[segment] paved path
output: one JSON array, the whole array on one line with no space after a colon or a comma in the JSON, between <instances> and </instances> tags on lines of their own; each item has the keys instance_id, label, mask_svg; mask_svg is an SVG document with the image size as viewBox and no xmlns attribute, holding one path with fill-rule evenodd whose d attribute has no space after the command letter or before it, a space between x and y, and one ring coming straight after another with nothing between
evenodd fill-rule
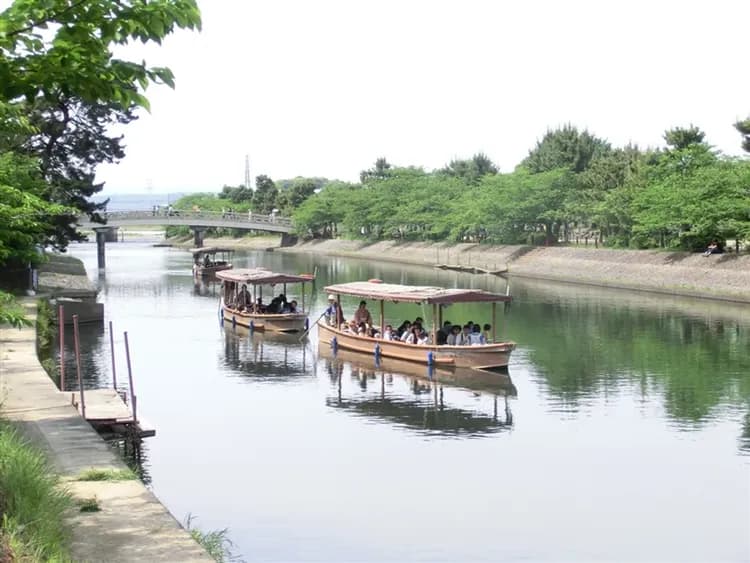
<instances>
[{"instance_id":1,"label":"paved path","mask_svg":"<svg viewBox=\"0 0 750 563\"><path fill-rule=\"evenodd\" d=\"M69 394L61 393L40 365L36 355L36 330L32 327L27 329L0 328L0 414L12 422L37 446L46 452L76 498L96 497L101 511L88 513L75 512L71 517L73 531L72 554L75 561L185 561L213 561L160 502L140 481L100 482L84 482L75 480L81 472L89 468L126 469L125 465L71 405ZM30 301L29 316L35 316L35 308Z\"/></svg>"}]
</instances>

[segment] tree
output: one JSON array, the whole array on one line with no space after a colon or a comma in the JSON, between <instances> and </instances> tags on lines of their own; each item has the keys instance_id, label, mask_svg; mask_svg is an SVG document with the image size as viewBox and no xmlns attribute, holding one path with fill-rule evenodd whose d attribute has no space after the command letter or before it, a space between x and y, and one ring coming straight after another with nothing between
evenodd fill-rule
<instances>
[{"instance_id":1,"label":"tree","mask_svg":"<svg viewBox=\"0 0 750 563\"><path fill-rule=\"evenodd\" d=\"M375 162L374 168L362 171L360 174L360 180L363 184L370 180L381 180L387 178L390 174L391 164L387 162L386 157L378 157Z\"/></svg>"},{"instance_id":2,"label":"tree","mask_svg":"<svg viewBox=\"0 0 750 563\"><path fill-rule=\"evenodd\" d=\"M47 186L41 195L45 200L76 209L66 209L67 216L56 215L53 232L45 231L45 240L61 248L77 236L70 224L77 212L89 213L96 221L99 208L87 199L102 189L102 185L93 183L96 166L103 162L114 162L125 156L120 137L112 137L107 131L110 125L130 122L137 107L148 109L148 102L143 93L150 84L175 85L170 69L114 58L112 48L135 40L158 43L176 28L200 28L200 16L195 0L164 0L145 2L138 0L17 0L0 15L0 151L28 154L36 158Z\"/></svg>"},{"instance_id":3,"label":"tree","mask_svg":"<svg viewBox=\"0 0 750 563\"><path fill-rule=\"evenodd\" d=\"M467 183L475 186L484 175L493 175L498 173L498 167L482 152L476 154L469 160L465 160L453 159L447 166L440 170L440 173L450 176L462 178Z\"/></svg>"},{"instance_id":4,"label":"tree","mask_svg":"<svg viewBox=\"0 0 750 563\"><path fill-rule=\"evenodd\" d=\"M288 185L279 193L278 202L279 206L284 213L289 215L307 199L315 193L319 188L318 183L313 179L301 178L297 178Z\"/></svg>"},{"instance_id":5,"label":"tree","mask_svg":"<svg viewBox=\"0 0 750 563\"><path fill-rule=\"evenodd\" d=\"M742 144L743 151L750 152L750 116L746 119L741 121L736 122L734 126L737 130L743 137Z\"/></svg>"},{"instance_id":6,"label":"tree","mask_svg":"<svg viewBox=\"0 0 750 563\"><path fill-rule=\"evenodd\" d=\"M261 214L270 214L277 205L278 190L274 182L267 175L260 175L256 177L256 188L252 200L252 208L253 212Z\"/></svg>"},{"instance_id":7,"label":"tree","mask_svg":"<svg viewBox=\"0 0 750 563\"><path fill-rule=\"evenodd\" d=\"M592 161L611 152L611 147L609 143L592 135L585 130L581 132L569 124L557 130L548 130L542 140L537 142L535 148L530 151L528 156L521 162L521 166L533 173L538 173L563 168L567 168L577 173L587 169Z\"/></svg>"},{"instance_id":8,"label":"tree","mask_svg":"<svg viewBox=\"0 0 750 563\"><path fill-rule=\"evenodd\" d=\"M664 133L663 137L668 146L675 150L679 150L687 148L692 145L704 144L705 133L696 126L691 124L688 128L676 127L668 130Z\"/></svg>"}]
</instances>

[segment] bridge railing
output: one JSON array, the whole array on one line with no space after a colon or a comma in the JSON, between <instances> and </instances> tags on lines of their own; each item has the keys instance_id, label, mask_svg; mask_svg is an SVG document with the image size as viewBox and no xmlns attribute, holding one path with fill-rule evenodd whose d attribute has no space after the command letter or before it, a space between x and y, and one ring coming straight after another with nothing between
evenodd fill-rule
<instances>
[{"instance_id":1,"label":"bridge railing","mask_svg":"<svg viewBox=\"0 0 750 563\"><path fill-rule=\"evenodd\" d=\"M292 219L272 214L268 215L253 213L202 211L170 210L160 209L154 210L108 211L102 214L108 222L115 221L158 220L168 225L174 220L184 225L184 221L192 219L217 221L226 223L228 228L239 223L246 224L264 223L292 227ZM81 217L80 223L88 223L88 217Z\"/></svg>"}]
</instances>

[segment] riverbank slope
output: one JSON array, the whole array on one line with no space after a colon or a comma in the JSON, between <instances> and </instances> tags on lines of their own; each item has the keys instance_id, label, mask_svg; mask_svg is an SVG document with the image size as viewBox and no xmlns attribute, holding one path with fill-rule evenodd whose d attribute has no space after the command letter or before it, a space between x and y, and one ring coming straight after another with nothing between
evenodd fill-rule
<instances>
[{"instance_id":1,"label":"riverbank slope","mask_svg":"<svg viewBox=\"0 0 750 563\"><path fill-rule=\"evenodd\" d=\"M206 245L219 245L242 249L272 249L283 252L310 253L435 267L441 265L476 267L491 271L506 270L510 278L514 276L599 286L750 303L750 255L730 253L706 256L700 253L672 252L656 250L626 250L585 247L536 247L512 245L497 245L459 244L382 241L372 244L360 241L342 240L318 240L300 243L292 247L280 248L278 237L254 237L239 239L206 239Z\"/></svg>"}]
</instances>

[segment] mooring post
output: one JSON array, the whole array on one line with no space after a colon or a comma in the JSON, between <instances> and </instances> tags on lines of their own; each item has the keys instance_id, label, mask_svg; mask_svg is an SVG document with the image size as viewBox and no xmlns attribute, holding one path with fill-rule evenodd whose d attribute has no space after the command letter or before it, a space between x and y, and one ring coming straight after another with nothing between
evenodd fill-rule
<instances>
[{"instance_id":1,"label":"mooring post","mask_svg":"<svg viewBox=\"0 0 750 563\"><path fill-rule=\"evenodd\" d=\"M59 304L58 309L59 340L60 371L60 391L65 391L65 375L64 352L64 306Z\"/></svg>"},{"instance_id":2,"label":"mooring post","mask_svg":"<svg viewBox=\"0 0 750 563\"><path fill-rule=\"evenodd\" d=\"M79 387L79 391L81 410L81 415L86 420L85 405L84 388L81 375L80 358L79 336L78 321L78 315L73 315L74 337L77 376Z\"/></svg>"},{"instance_id":3,"label":"mooring post","mask_svg":"<svg viewBox=\"0 0 750 563\"><path fill-rule=\"evenodd\" d=\"M117 390L116 370L115 363L115 353L113 337L113 326L112 321L109 321L109 327L110 345L111 353L112 373L113 389Z\"/></svg>"},{"instance_id":4,"label":"mooring post","mask_svg":"<svg viewBox=\"0 0 750 563\"><path fill-rule=\"evenodd\" d=\"M132 414L134 423L137 423L137 398L134 392L133 380L132 373L130 356L129 347L128 334L125 330L124 335L126 354L127 365L129 382L129 387L131 399L132 409Z\"/></svg>"}]
</instances>

